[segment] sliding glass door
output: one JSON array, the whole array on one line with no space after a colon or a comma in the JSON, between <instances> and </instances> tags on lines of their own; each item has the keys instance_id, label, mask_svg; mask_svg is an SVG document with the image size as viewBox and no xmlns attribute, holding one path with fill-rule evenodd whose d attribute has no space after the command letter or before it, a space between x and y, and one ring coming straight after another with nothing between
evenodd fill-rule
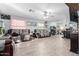
<instances>
[{"instance_id":1,"label":"sliding glass door","mask_svg":"<svg viewBox=\"0 0 79 59\"><path fill-rule=\"evenodd\" d=\"M3 33L3 21L0 21L0 35L4 34Z\"/></svg>"}]
</instances>

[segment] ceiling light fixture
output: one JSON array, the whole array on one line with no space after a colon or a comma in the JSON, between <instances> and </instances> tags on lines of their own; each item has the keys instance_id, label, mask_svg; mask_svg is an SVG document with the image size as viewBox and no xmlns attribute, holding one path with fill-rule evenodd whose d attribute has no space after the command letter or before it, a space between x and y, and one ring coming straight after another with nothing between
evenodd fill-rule
<instances>
[{"instance_id":1,"label":"ceiling light fixture","mask_svg":"<svg viewBox=\"0 0 79 59\"><path fill-rule=\"evenodd\" d=\"M47 11L43 11L43 15L44 19L49 18L51 15L52 17L52 12Z\"/></svg>"},{"instance_id":2,"label":"ceiling light fixture","mask_svg":"<svg viewBox=\"0 0 79 59\"><path fill-rule=\"evenodd\" d=\"M29 9L29 12L34 12L34 10L33 9Z\"/></svg>"}]
</instances>

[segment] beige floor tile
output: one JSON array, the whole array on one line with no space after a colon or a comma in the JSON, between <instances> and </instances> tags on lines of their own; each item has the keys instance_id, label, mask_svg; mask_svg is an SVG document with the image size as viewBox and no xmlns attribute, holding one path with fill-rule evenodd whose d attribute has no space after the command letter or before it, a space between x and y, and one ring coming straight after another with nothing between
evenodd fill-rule
<instances>
[{"instance_id":1,"label":"beige floor tile","mask_svg":"<svg viewBox=\"0 0 79 59\"><path fill-rule=\"evenodd\" d=\"M31 41L25 42L23 42L16 44L15 49L14 56L76 56L78 55L74 53L69 51L70 49L70 40L69 39L65 39L61 38L63 36L56 35L54 36L45 38L41 38L37 39L37 38Z\"/></svg>"}]
</instances>

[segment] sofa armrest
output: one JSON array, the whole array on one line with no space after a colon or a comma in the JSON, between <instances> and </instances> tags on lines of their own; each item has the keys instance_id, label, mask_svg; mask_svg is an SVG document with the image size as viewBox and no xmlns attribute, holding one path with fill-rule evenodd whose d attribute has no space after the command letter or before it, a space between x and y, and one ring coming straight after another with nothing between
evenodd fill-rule
<instances>
[{"instance_id":1,"label":"sofa armrest","mask_svg":"<svg viewBox=\"0 0 79 59\"><path fill-rule=\"evenodd\" d=\"M13 56L13 50L12 41L10 40L6 40L5 42L5 46L4 50L0 52L0 55L3 56Z\"/></svg>"}]
</instances>

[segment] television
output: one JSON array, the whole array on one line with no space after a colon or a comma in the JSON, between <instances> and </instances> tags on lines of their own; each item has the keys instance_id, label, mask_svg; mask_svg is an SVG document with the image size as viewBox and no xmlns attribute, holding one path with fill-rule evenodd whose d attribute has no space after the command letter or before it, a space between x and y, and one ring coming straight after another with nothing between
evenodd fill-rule
<instances>
[{"instance_id":1,"label":"television","mask_svg":"<svg viewBox=\"0 0 79 59\"><path fill-rule=\"evenodd\" d=\"M5 19L10 20L11 18L11 16L9 15L1 14L1 19Z\"/></svg>"},{"instance_id":2,"label":"television","mask_svg":"<svg viewBox=\"0 0 79 59\"><path fill-rule=\"evenodd\" d=\"M77 11L70 11L70 21L77 22L78 24L78 15Z\"/></svg>"}]
</instances>

